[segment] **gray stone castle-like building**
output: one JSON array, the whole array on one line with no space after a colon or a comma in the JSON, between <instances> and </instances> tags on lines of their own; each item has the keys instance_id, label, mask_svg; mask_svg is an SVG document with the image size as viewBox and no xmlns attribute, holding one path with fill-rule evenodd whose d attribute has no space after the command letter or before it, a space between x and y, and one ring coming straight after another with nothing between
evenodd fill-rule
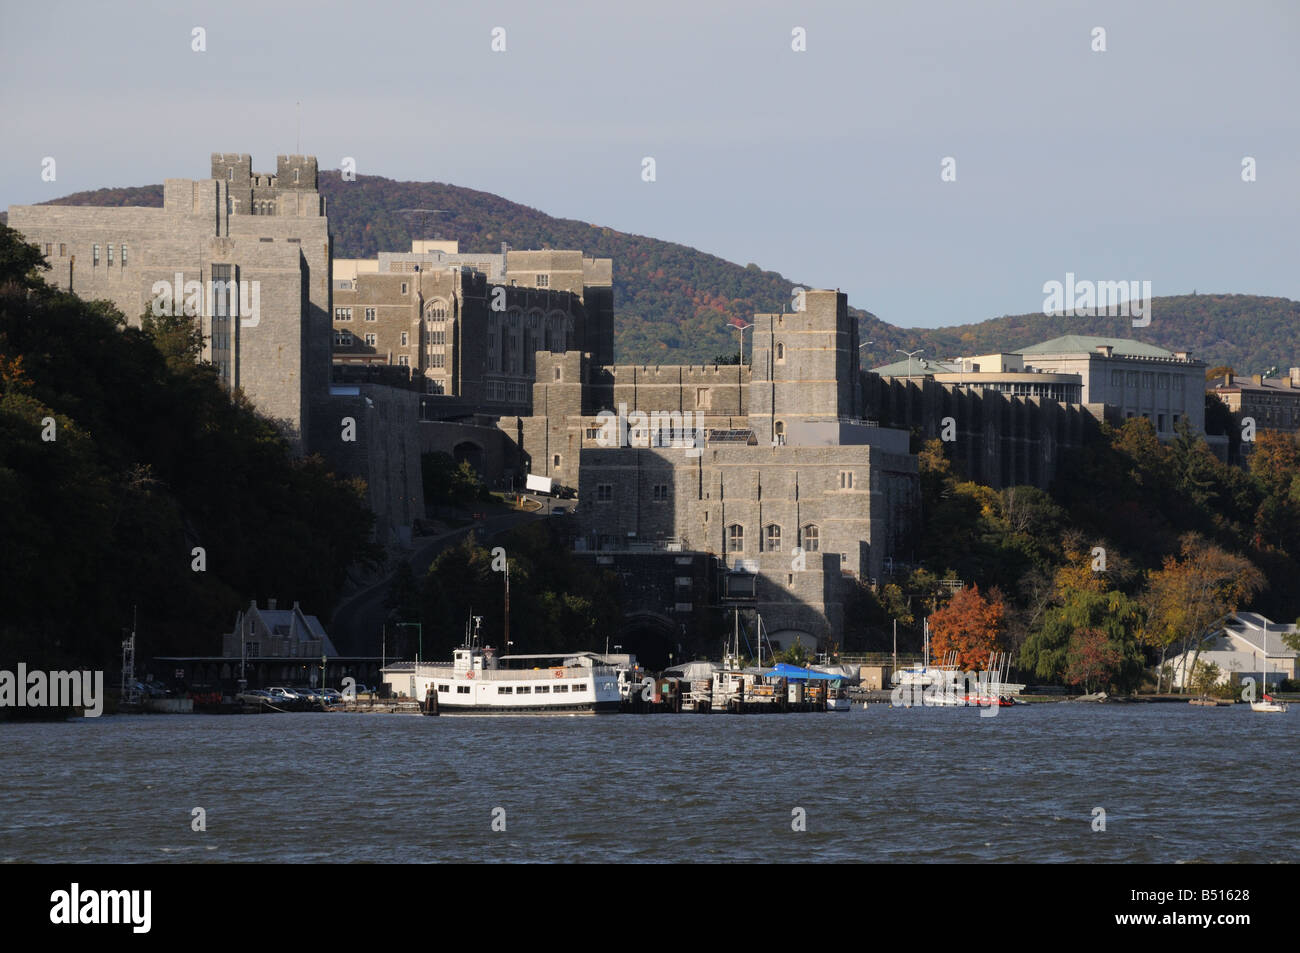
<instances>
[{"instance_id":1,"label":"gray stone castle-like building","mask_svg":"<svg viewBox=\"0 0 1300 953\"><path fill-rule=\"evenodd\" d=\"M331 244L324 199L319 195L316 158L296 155L279 155L275 174L253 173L249 155L213 153L209 180L166 179L163 207L11 206L8 223L43 251L52 269L49 281L86 299L108 299L136 326L154 303L198 318L205 340L204 359L212 362L227 386L242 389L262 413L276 420L299 450L307 443L312 409L328 392L330 370Z\"/></svg>"},{"instance_id":2,"label":"gray stone castle-like building","mask_svg":"<svg viewBox=\"0 0 1300 953\"><path fill-rule=\"evenodd\" d=\"M801 312L755 315L752 366L654 366L598 365L585 354L539 354L532 415L499 419L521 467L579 488L576 548L623 575L660 579L658 586L633 585L635 612L643 626L668 638L707 627L700 601L757 608L776 647L792 644L796 636L809 648L842 641L846 607L859 586L879 581L887 560L901 558L919 501L918 468L906 431L879 427L862 420L857 330L840 291L809 291ZM712 572L698 570L700 557L713 560Z\"/></svg>"}]
</instances>

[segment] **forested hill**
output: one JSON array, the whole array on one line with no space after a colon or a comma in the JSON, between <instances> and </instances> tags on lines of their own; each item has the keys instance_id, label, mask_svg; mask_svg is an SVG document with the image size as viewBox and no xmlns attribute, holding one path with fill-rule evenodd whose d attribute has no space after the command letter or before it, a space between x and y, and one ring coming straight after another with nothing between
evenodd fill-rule
<instances>
[{"instance_id":1,"label":"forested hill","mask_svg":"<svg viewBox=\"0 0 1300 953\"><path fill-rule=\"evenodd\" d=\"M496 250L503 241L516 248L571 248L614 260L617 361L628 363L698 363L735 350L735 335L722 325L786 306L798 281L752 264L742 266L682 245L550 215L492 194L440 183L399 182L376 176L358 176L356 182L342 182L337 171L321 172L320 191L326 196L338 257L369 257L381 250L407 250L412 236L456 239L465 251ZM1135 330L1127 318L1049 318L1039 314L1009 316L937 329L901 328L881 321L867 311L852 309L860 322L861 340L874 342L863 354L867 365L891 362L897 349L925 348L927 356L943 357L1011 350L1067 333L1133 337L1174 350L1188 350L1211 365L1228 364L1242 374L1300 365L1300 301L1238 294L1201 294L1155 298L1151 326ZM161 185L75 193L52 204L162 205Z\"/></svg>"}]
</instances>

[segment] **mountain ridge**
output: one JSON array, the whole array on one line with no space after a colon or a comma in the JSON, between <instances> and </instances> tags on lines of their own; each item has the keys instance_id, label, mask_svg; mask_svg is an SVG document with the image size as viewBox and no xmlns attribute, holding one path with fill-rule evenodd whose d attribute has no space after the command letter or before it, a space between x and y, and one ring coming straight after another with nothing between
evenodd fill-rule
<instances>
[{"instance_id":1,"label":"mountain ridge","mask_svg":"<svg viewBox=\"0 0 1300 953\"><path fill-rule=\"evenodd\" d=\"M345 183L337 171L322 171L319 180L320 193L326 197L337 257L373 257L378 251L407 249L412 238L439 237L458 240L465 251L494 249L503 241L517 248L577 248L589 256L614 258L616 361L627 364L709 363L721 355L735 355L736 338L725 325L747 320L754 314L787 309L797 282L752 263L741 265L691 247L571 219L562 219L491 193L443 183L398 181L378 176L359 176ZM1014 350L1068 333L1136 338L1172 350L1188 350L1211 366L1230 365L1242 374L1300 366L1300 302L1285 298L1231 293L1154 297L1150 327L1133 328L1128 317L1057 317L1034 313L1007 315L936 328L906 328L885 322L869 311L850 305L864 343L864 367L892 363L898 350L924 349L927 356L939 358ZM162 203L162 185L82 191L41 204L160 207Z\"/></svg>"}]
</instances>

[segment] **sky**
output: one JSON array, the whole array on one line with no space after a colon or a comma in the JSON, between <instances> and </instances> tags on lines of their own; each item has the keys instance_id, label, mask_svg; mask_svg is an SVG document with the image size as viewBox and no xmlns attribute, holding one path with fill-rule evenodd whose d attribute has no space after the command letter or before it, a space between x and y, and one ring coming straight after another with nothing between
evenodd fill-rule
<instances>
[{"instance_id":1,"label":"sky","mask_svg":"<svg viewBox=\"0 0 1300 953\"><path fill-rule=\"evenodd\" d=\"M1043 309L1045 282L1150 280L1153 294L1232 292L1300 298L1300 2L1289 0L845 2L675 2L422 2L23 3L1 0L0 19L0 205L32 203L82 190L208 176L210 152L251 153L255 171L274 171L276 154L303 151L332 169L351 156L359 173L472 187L560 216L685 244L741 264L754 263L811 287L841 288L852 303L898 325L935 327ZM42 180L47 158L54 158L55 182ZM646 157L654 158L654 181L643 179Z\"/></svg>"}]
</instances>

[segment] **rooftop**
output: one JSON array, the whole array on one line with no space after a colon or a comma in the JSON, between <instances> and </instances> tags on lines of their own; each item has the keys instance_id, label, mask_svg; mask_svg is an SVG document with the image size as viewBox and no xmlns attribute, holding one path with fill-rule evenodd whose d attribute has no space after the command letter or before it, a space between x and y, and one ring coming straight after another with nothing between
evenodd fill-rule
<instances>
[{"instance_id":1,"label":"rooftop","mask_svg":"<svg viewBox=\"0 0 1300 953\"><path fill-rule=\"evenodd\" d=\"M1156 346L1134 340L1114 337L1079 335L1065 335L1021 349L1018 354L1066 354L1095 352L1102 347L1110 347L1114 355L1123 356L1172 358L1176 357L1175 353Z\"/></svg>"}]
</instances>

